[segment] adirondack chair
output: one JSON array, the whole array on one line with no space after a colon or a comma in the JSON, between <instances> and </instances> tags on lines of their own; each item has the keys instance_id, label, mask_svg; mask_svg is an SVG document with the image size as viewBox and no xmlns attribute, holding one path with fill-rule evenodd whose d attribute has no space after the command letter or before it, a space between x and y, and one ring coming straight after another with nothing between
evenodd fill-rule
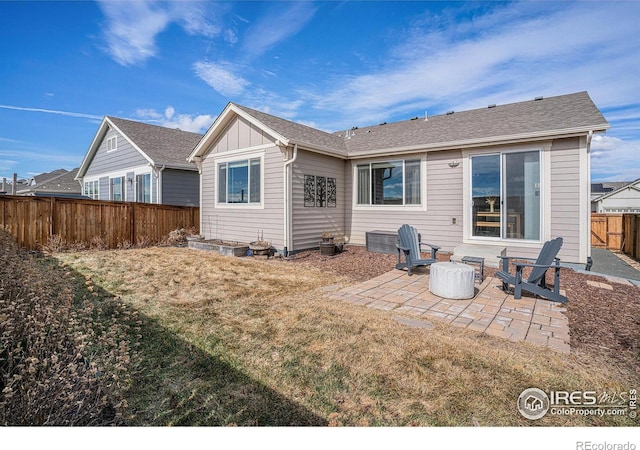
<instances>
[{"instance_id":1,"label":"adirondack chair","mask_svg":"<svg viewBox=\"0 0 640 450\"><path fill-rule=\"evenodd\" d=\"M560 259L556 257L563 243L563 238L559 237L558 238L545 242L538 256L534 263L520 262L523 261L535 261L531 258L500 256L502 260L502 270L496 272L496 276L503 281L502 288L505 292L509 292L509 285L514 285L514 299L520 299L522 295L522 291L526 291L555 302L566 303L568 299L560 294ZM546 271L551 268L555 269L553 291L546 286L545 277ZM532 267L531 272L526 280L523 279L522 271L526 267ZM510 260L519 260L512 263L515 268L515 274L509 273L509 266Z\"/></svg>"},{"instance_id":2,"label":"adirondack chair","mask_svg":"<svg viewBox=\"0 0 640 450\"><path fill-rule=\"evenodd\" d=\"M408 224L403 224L398 231L398 242L397 246L398 252L398 263L395 269L400 269L407 268L409 277L411 274L413 267L426 266L436 262L436 254L440 247L430 244L420 242L418 233L416 229ZM422 245L430 246L431 255L431 259L422 259L420 251ZM405 262L400 261L404 255Z\"/></svg>"}]
</instances>

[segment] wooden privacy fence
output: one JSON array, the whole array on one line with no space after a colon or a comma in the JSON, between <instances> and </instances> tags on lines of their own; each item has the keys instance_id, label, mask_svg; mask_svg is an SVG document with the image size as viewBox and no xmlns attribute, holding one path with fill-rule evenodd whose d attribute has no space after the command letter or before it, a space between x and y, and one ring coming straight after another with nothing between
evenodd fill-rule
<instances>
[{"instance_id":1,"label":"wooden privacy fence","mask_svg":"<svg viewBox=\"0 0 640 450\"><path fill-rule=\"evenodd\" d=\"M621 251L623 230L623 214L609 214L591 213L591 247L604 248L614 251Z\"/></svg>"},{"instance_id":2,"label":"wooden privacy fence","mask_svg":"<svg viewBox=\"0 0 640 450\"><path fill-rule=\"evenodd\" d=\"M640 214L623 214L623 231L624 235L623 240L622 251L626 254L637 260L640 260Z\"/></svg>"},{"instance_id":3,"label":"wooden privacy fence","mask_svg":"<svg viewBox=\"0 0 640 450\"><path fill-rule=\"evenodd\" d=\"M63 242L91 244L95 239L100 240L101 244L109 248L115 248L125 243L136 244L143 240L153 243L159 242L173 230L183 228L194 228L199 231L199 208L178 206L103 201L54 197L33 197L0 195L0 226L14 236L20 246L33 250L39 250L46 244L51 236L59 236Z\"/></svg>"}]
</instances>

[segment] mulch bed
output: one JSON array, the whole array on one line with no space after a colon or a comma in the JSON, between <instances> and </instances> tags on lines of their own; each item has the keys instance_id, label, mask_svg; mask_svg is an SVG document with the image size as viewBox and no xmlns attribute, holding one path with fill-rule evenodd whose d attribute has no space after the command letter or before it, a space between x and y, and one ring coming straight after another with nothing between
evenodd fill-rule
<instances>
[{"instance_id":1,"label":"mulch bed","mask_svg":"<svg viewBox=\"0 0 640 450\"><path fill-rule=\"evenodd\" d=\"M561 269L561 288L566 290L569 300L566 313L569 320L572 352L620 363L620 371L640 375L640 287L613 283L599 276L581 274L569 269ZM369 252L363 247L347 246L343 252L332 256L321 255L319 251L308 251L297 254L290 259L290 263L307 265L348 277L355 283L370 279L394 269L397 259L396 255ZM612 290L587 284L588 280L604 283L612 287ZM485 267L485 277L495 274L495 269ZM440 254L437 259L448 262L449 254ZM553 281L549 276L548 280L552 285Z\"/></svg>"}]
</instances>

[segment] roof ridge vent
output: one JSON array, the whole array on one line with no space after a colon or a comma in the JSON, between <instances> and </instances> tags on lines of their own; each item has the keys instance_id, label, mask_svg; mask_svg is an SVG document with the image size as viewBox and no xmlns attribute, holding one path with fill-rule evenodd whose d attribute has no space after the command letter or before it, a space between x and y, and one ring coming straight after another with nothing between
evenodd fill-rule
<instances>
[{"instance_id":1,"label":"roof ridge vent","mask_svg":"<svg viewBox=\"0 0 640 450\"><path fill-rule=\"evenodd\" d=\"M388 122L383 122L379 124L380 126L388 124L386 123Z\"/></svg>"},{"instance_id":2,"label":"roof ridge vent","mask_svg":"<svg viewBox=\"0 0 640 450\"><path fill-rule=\"evenodd\" d=\"M488 107L489 109L497 107L496 106L496 104L492 104L488 105Z\"/></svg>"},{"instance_id":3,"label":"roof ridge vent","mask_svg":"<svg viewBox=\"0 0 640 450\"><path fill-rule=\"evenodd\" d=\"M544 97L542 96L538 96L534 98L534 101L539 101L544 99Z\"/></svg>"},{"instance_id":4,"label":"roof ridge vent","mask_svg":"<svg viewBox=\"0 0 640 450\"><path fill-rule=\"evenodd\" d=\"M454 113L454 111L452 110L450 111L449 111L445 114L448 115L453 115Z\"/></svg>"}]
</instances>

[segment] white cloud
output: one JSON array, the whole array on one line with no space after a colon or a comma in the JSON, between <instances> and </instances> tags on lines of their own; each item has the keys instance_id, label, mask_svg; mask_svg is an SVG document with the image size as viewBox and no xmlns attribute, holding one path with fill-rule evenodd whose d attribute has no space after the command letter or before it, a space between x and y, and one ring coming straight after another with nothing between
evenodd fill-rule
<instances>
[{"instance_id":1,"label":"white cloud","mask_svg":"<svg viewBox=\"0 0 640 450\"><path fill-rule=\"evenodd\" d=\"M319 110L344 111L343 116L361 121L375 121L411 108L432 110L436 113L451 109L465 109L522 100L540 95L546 96L588 90L598 105L603 108L627 100L629 93L640 91L637 62L640 58L639 35L636 18L640 15L640 2L594 2L558 4L533 4L529 2L517 2L481 16L471 14L466 23L443 21L433 26L431 22L420 21L407 34L407 40L387 52L389 64L383 68L360 75L340 76L323 87L324 92L309 99Z\"/></svg>"},{"instance_id":2,"label":"white cloud","mask_svg":"<svg viewBox=\"0 0 640 450\"><path fill-rule=\"evenodd\" d=\"M213 5L207 2L168 2L145 0L125 1L99 0L98 4L106 19L103 35L107 45L107 53L118 63L124 66L140 64L158 53L156 42L156 37L172 23L178 23L188 34L213 37L221 33L221 28L217 23L212 7L224 9L226 6Z\"/></svg>"},{"instance_id":3,"label":"white cloud","mask_svg":"<svg viewBox=\"0 0 640 450\"><path fill-rule=\"evenodd\" d=\"M157 35L166 28L171 21L168 11L156 6L154 2L141 1L123 2L105 1L101 0L99 4L107 19L106 29L104 33L110 56L118 63L124 66L138 64L157 54L155 39Z\"/></svg>"},{"instance_id":4,"label":"white cloud","mask_svg":"<svg viewBox=\"0 0 640 450\"><path fill-rule=\"evenodd\" d=\"M35 112L51 114L66 116L70 117L85 118L90 119L101 120L102 116L90 114L75 112L64 111L47 109L26 107L7 105L0 105L0 108L14 110L31 112Z\"/></svg>"},{"instance_id":5,"label":"white cloud","mask_svg":"<svg viewBox=\"0 0 640 450\"><path fill-rule=\"evenodd\" d=\"M640 168L638 164L640 153L640 141L626 141L615 137L603 135L595 135L592 140L591 153L591 162L592 180L597 181L630 181L640 178Z\"/></svg>"},{"instance_id":6,"label":"white cloud","mask_svg":"<svg viewBox=\"0 0 640 450\"><path fill-rule=\"evenodd\" d=\"M250 84L246 79L236 73L239 71L239 68L230 63L226 62L215 63L206 61L199 61L194 64L193 68L199 78L200 78L224 96L229 97L243 94L245 90Z\"/></svg>"},{"instance_id":7,"label":"white cloud","mask_svg":"<svg viewBox=\"0 0 640 450\"><path fill-rule=\"evenodd\" d=\"M274 5L268 13L262 16L254 23L250 27L247 33L244 37L243 49L246 54L253 57L261 55L268 49L285 39L289 38L297 33L311 20L315 13L316 9L311 2L275 2Z\"/></svg>"},{"instance_id":8,"label":"white cloud","mask_svg":"<svg viewBox=\"0 0 640 450\"><path fill-rule=\"evenodd\" d=\"M198 115L182 114L176 114L175 109L171 106L167 106L162 114L154 109L148 108L138 108L135 112L137 119L149 122L161 126L169 128L178 128L184 131L188 131L196 133L202 133L208 129L216 118L207 114Z\"/></svg>"}]
</instances>

